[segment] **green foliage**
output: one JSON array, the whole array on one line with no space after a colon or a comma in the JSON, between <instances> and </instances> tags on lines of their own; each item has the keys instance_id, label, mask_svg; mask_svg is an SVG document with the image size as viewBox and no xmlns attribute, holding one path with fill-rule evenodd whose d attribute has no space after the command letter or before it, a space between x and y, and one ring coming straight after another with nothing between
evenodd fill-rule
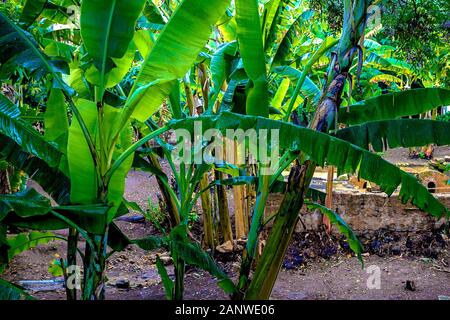
<instances>
[{"instance_id":1,"label":"green foliage","mask_svg":"<svg viewBox=\"0 0 450 320\"><path fill-rule=\"evenodd\" d=\"M174 121L170 126L175 129L181 127L193 133L193 126L195 121L202 121L202 129L215 128L219 130L234 129L240 128L246 130L250 128L261 129L279 129L279 135L280 139L279 146L282 150L298 150L305 153L320 166L327 164L336 166L340 173L353 173L358 172L359 176L380 186L389 196L401 185L399 196L404 204L409 201L421 209L437 217L449 215L448 209L429 193L427 189L413 176L404 172L395 166L384 160L379 156L347 142L313 130L273 120L257 117L239 115L228 112L223 112L217 116L204 116L196 118Z\"/></svg>"},{"instance_id":2,"label":"green foliage","mask_svg":"<svg viewBox=\"0 0 450 320\"><path fill-rule=\"evenodd\" d=\"M27 293L26 293L24 289L18 286L6 281L2 279L0 279L0 300L34 300L34 298Z\"/></svg>"},{"instance_id":3,"label":"green foliage","mask_svg":"<svg viewBox=\"0 0 450 320\"><path fill-rule=\"evenodd\" d=\"M156 263L157 269L162 281L166 296L167 300L172 300L173 298L173 294L174 286L173 282L169 277L166 269L159 256L157 256L156 261Z\"/></svg>"},{"instance_id":4,"label":"green foliage","mask_svg":"<svg viewBox=\"0 0 450 320\"><path fill-rule=\"evenodd\" d=\"M400 186L399 197L438 217L450 214L415 178L369 151L401 146L408 147L431 143L449 144L447 122L400 118L426 112L450 103L450 93L445 87L448 52L436 37L446 34L438 29L436 15L422 10L440 1L418 0L418 11L407 17L419 17L418 21L406 21L397 16L388 17L400 22L398 26L421 23L423 17L430 17L429 37L435 57L426 54L431 67L419 69L397 44L403 41L400 34L388 40L372 31L365 36L364 46L368 53L364 57L358 44L365 32L364 22L368 0L345 1L311 0L313 10L308 10L308 2L295 0L245 1L214 0L152 1L110 1L82 0L80 21L67 16L68 5L79 5L78 1L12 1L0 7L0 79L6 79L5 96L0 94L0 162L32 177L56 201L57 206L32 189L0 197L0 259L3 264L16 254L42 243L61 237L45 231L66 228L77 231L86 241L83 298L101 298L107 257L105 243L115 252L134 244L146 250L164 249L170 251L175 267L175 280L170 279L159 257L156 262L168 299L182 298L185 263L203 269L214 276L224 291L240 298L252 281L251 296L269 296L271 289L265 279L274 279L278 271L276 259L280 259L291 226L283 225L263 255L273 255L256 270L272 265L268 274L249 276L257 240L264 225L262 218L268 192L285 192L287 186L280 174L294 159L311 161L311 176L316 165L335 165L340 173L354 173L377 184L390 195ZM244 168L231 164L175 165L170 156L173 147L166 142L163 134L170 129L184 128L193 133L195 121L202 121L203 129L279 129L280 145L273 146L283 152L280 170L273 176L251 176ZM201 194L217 186L234 186L254 184L258 193L237 289L227 275L190 235L189 228L199 218L194 206ZM146 215L163 235L130 240L113 221L131 209L143 212L138 206L123 199L126 176L132 165L156 176L166 201L170 201L169 224L162 227L163 213L152 206ZM313 202L324 200L325 194L306 185L303 190L310 208L319 208L346 236L352 250L361 258L361 246L347 224L335 213ZM291 112L298 108L309 117L324 117L328 121L355 125L335 132L331 135L289 123ZM199 182L211 169L229 175L199 190ZM148 158L155 153L169 162L174 181ZM346 76L341 84L345 93L334 96L329 86L336 76ZM42 230L7 238L7 226ZM324 111L322 104L330 94L340 111L335 120L335 108ZM206 109L206 115L192 117L184 111L188 106ZM339 41L330 35L341 23L344 27ZM10 297L24 298L10 285L6 291ZM356 70L361 81L352 83L347 75ZM387 0L380 3L384 14L391 4ZM405 88L422 86L430 88L396 92ZM62 273L56 264L52 264L52 272ZM321 20L321 12L329 16ZM154 139L157 146L147 144Z\"/></svg>"},{"instance_id":5,"label":"green foliage","mask_svg":"<svg viewBox=\"0 0 450 320\"><path fill-rule=\"evenodd\" d=\"M420 119L400 119L398 120L386 120L370 122L338 130L335 134L338 138L342 139L367 150L372 146L375 151L382 152L388 148L405 147L415 147L424 146L429 144L446 145L450 145L450 123L446 122Z\"/></svg>"},{"instance_id":6,"label":"green foliage","mask_svg":"<svg viewBox=\"0 0 450 320\"><path fill-rule=\"evenodd\" d=\"M81 35L85 46L89 54L94 60L95 67L100 74L99 76L100 96L103 94L103 90L109 80L114 76L112 68L120 68L120 64L124 63L125 72L117 76L114 82L107 86L112 86L119 83L129 68L134 55L134 49L131 53L131 59L122 59L125 55L129 47L130 42L133 38L136 21L142 10L145 2L144 0L129 1L125 0L101 1L87 0L82 2L80 23L81 27Z\"/></svg>"},{"instance_id":7,"label":"green foliage","mask_svg":"<svg viewBox=\"0 0 450 320\"><path fill-rule=\"evenodd\" d=\"M10 261L14 256L18 255L23 252L36 247L39 245L46 244L52 241L59 239L60 237L56 236L51 232L44 232L32 231L28 233L22 233L8 239L7 243L10 248L8 251L8 257Z\"/></svg>"},{"instance_id":8,"label":"green foliage","mask_svg":"<svg viewBox=\"0 0 450 320\"><path fill-rule=\"evenodd\" d=\"M168 96L177 82L176 80L183 77L203 48L211 33L211 27L225 10L229 1L225 0L216 1L202 0L185 0L180 5L161 34L143 63L139 74L128 98L127 105L130 110L134 111L133 116L140 121L145 121L159 108L164 98ZM198 19L199 15L203 19ZM183 36L179 36L181 31Z\"/></svg>"},{"instance_id":9,"label":"green foliage","mask_svg":"<svg viewBox=\"0 0 450 320\"><path fill-rule=\"evenodd\" d=\"M27 27L33 23L43 11L47 2L47 0L26 0L19 22L23 24L26 28Z\"/></svg>"},{"instance_id":10,"label":"green foliage","mask_svg":"<svg viewBox=\"0 0 450 320\"><path fill-rule=\"evenodd\" d=\"M339 121L343 123L352 124L357 124L369 121L379 120L396 119L405 116L410 116L419 114L436 108L440 106L444 106L450 104L450 90L438 88L423 88L403 91L377 96L357 103L348 107L341 107L339 111Z\"/></svg>"},{"instance_id":11,"label":"green foliage","mask_svg":"<svg viewBox=\"0 0 450 320\"><path fill-rule=\"evenodd\" d=\"M318 209L325 215L326 215L332 224L336 225L339 230L346 238L349 244L349 246L352 250L357 256L363 267L364 267L364 263L361 255L363 248L360 242L356 236L348 225L338 214L326 207L319 204L306 201L305 203L310 210Z\"/></svg>"},{"instance_id":12,"label":"green foliage","mask_svg":"<svg viewBox=\"0 0 450 320\"><path fill-rule=\"evenodd\" d=\"M266 69L262 36L257 0L236 0L236 11L237 33L239 44L240 53L246 73L251 81L247 86L246 113L250 115L268 116L268 106Z\"/></svg>"},{"instance_id":13,"label":"green foliage","mask_svg":"<svg viewBox=\"0 0 450 320\"><path fill-rule=\"evenodd\" d=\"M58 166L61 158L61 153L54 145L46 141L43 136L39 134L36 130L19 118L19 112L16 106L0 93L0 133L15 140L23 149L45 161L52 167Z\"/></svg>"},{"instance_id":14,"label":"green foliage","mask_svg":"<svg viewBox=\"0 0 450 320\"><path fill-rule=\"evenodd\" d=\"M407 59L416 69L429 68L436 56L446 45L445 43L449 36L449 30L445 27L450 13L450 6L448 1L442 0L406 0L401 3L393 0L384 0L382 3L384 11L382 17L383 28L378 38L392 38L395 46L401 57Z\"/></svg>"},{"instance_id":15,"label":"green foliage","mask_svg":"<svg viewBox=\"0 0 450 320\"><path fill-rule=\"evenodd\" d=\"M0 74L8 75L19 65L32 74L34 78L39 79L50 72L54 76L55 86L62 88L63 87L67 88L62 82L57 80L59 78L58 74L64 73L69 74L68 64L63 61L56 59L52 59L45 55L38 47L38 45L32 36L24 31L3 14L0 11L0 61L1 65Z\"/></svg>"}]
</instances>

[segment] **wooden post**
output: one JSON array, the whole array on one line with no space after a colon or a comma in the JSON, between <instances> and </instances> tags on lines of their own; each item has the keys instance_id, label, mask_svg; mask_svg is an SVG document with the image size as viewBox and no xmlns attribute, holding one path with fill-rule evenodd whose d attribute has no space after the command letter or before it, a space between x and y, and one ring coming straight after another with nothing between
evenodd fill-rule
<instances>
[{"instance_id":1,"label":"wooden post","mask_svg":"<svg viewBox=\"0 0 450 320\"><path fill-rule=\"evenodd\" d=\"M325 206L330 209L332 209L332 200L333 184L334 172L334 168L333 166L329 166L328 168L328 172L326 188L326 193ZM331 223L328 217L324 215L323 218L323 222L326 227L327 234L331 232Z\"/></svg>"},{"instance_id":2,"label":"wooden post","mask_svg":"<svg viewBox=\"0 0 450 320\"><path fill-rule=\"evenodd\" d=\"M202 209L203 215L204 239L204 243L205 247L210 249L214 249L214 234L213 225L212 212L211 199L210 190L206 190L206 191L202 193L201 198ZM200 181L200 189L202 190L208 186L208 182L207 173L205 173Z\"/></svg>"},{"instance_id":3,"label":"wooden post","mask_svg":"<svg viewBox=\"0 0 450 320\"><path fill-rule=\"evenodd\" d=\"M235 227L236 239L240 239L247 236L248 232L248 221L246 224L246 217L244 205L245 198L244 191L244 186L233 186L234 205L235 209ZM234 160L238 159L238 145L237 141L230 141L233 143L234 153Z\"/></svg>"},{"instance_id":4,"label":"wooden post","mask_svg":"<svg viewBox=\"0 0 450 320\"><path fill-rule=\"evenodd\" d=\"M218 185L217 184L218 204L218 208L221 228L223 239L224 237L224 242L233 241L233 237L230 219L229 212L227 196L226 191L226 186ZM215 176L216 180L223 180L223 173L219 172L220 171L215 171Z\"/></svg>"}]
</instances>

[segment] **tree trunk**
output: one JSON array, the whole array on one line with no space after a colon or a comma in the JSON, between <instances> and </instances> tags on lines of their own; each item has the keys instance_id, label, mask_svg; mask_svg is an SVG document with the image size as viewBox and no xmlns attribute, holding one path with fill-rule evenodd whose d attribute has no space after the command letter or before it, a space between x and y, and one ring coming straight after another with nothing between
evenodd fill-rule
<instances>
[{"instance_id":1,"label":"tree trunk","mask_svg":"<svg viewBox=\"0 0 450 320\"><path fill-rule=\"evenodd\" d=\"M218 208L222 235L224 239L224 242L233 241L233 236L230 219L229 212L227 196L226 190L226 186L218 185L217 184L218 204ZM215 177L217 181L223 179L223 175L220 171L215 171Z\"/></svg>"},{"instance_id":2,"label":"tree trunk","mask_svg":"<svg viewBox=\"0 0 450 320\"><path fill-rule=\"evenodd\" d=\"M284 257L285 253L298 219L298 215L304 201L304 196L308 189L315 170L316 164L312 162L303 160L300 155L300 166L294 165L291 171L286 193L275 220L262 256L249 287L245 295L245 299L269 299ZM332 129L336 122L337 111L341 103L341 98L348 72L353 62L353 58L360 48L359 44L364 34L367 10L372 0L345 1L344 10L344 23L343 32L338 47L338 55L336 61L332 59L329 77L329 85L325 86L322 97L310 126L311 129L322 132L327 132Z\"/></svg>"},{"instance_id":3,"label":"tree trunk","mask_svg":"<svg viewBox=\"0 0 450 320\"><path fill-rule=\"evenodd\" d=\"M86 244L84 266L84 270L83 289L82 296L83 300L105 300L105 289L106 281L104 272L105 272L107 252L106 253L108 232L107 231L102 235L98 235L88 234L94 245L92 249L87 242Z\"/></svg>"},{"instance_id":4,"label":"tree trunk","mask_svg":"<svg viewBox=\"0 0 450 320\"><path fill-rule=\"evenodd\" d=\"M214 231L212 215L212 211L211 196L209 189L201 194L201 200L203 216L204 238L204 243L205 247L213 250L215 246L214 235ZM202 178L199 185L201 190L205 189L208 185L207 173L205 173Z\"/></svg>"},{"instance_id":5,"label":"tree trunk","mask_svg":"<svg viewBox=\"0 0 450 320\"><path fill-rule=\"evenodd\" d=\"M8 173L7 168L5 169L0 169L0 194L10 194L11 192Z\"/></svg>"}]
</instances>

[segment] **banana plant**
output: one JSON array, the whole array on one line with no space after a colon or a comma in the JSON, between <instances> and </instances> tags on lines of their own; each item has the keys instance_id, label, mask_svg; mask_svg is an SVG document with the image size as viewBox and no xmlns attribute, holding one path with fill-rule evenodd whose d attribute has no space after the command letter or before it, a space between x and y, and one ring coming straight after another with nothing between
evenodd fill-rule
<instances>
[{"instance_id":1,"label":"banana plant","mask_svg":"<svg viewBox=\"0 0 450 320\"><path fill-rule=\"evenodd\" d=\"M2 64L19 65L37 77L47 76L52 84L48 107L45 117L46 137L42 137L21 119L11 102L2 108L1 149L2 156L13 164L29 173L59 203L57 207L47 206L34 206L35 212L26 214L18 210L20 206L6 206L1 215L2 225L13 224L48 230L69 227L84 237L87 243L83 258L84 271L82 299L103 299L105 286L104 271L108 255L107 247L121 248L128 243L113 222L116 217L126 212L122 198L126 175L132 165L134 151L161 133L164 128L154 130L132 145L130 121L134 119L144 121L157 111L162 101L193 63L204 46L211 32L211 28L228 6L228 1L183 1L173 15L144 59L139 75L125 102L117 108L106 103L109 89L118 85L130 68L136 52L134 40L136 22L143 10L145 1L103 1L87 0L82 2L80 21L82 48L85 52L82 71L72 70L93 92L85 98L79 98L76 91L67 84L61 74L69 72L67 63L55 60L43 52L33 37L2 13L0 17L2 50L8 48L7 54L2 56ZM196 259L179 255L179 273L184 274L184 259L191 263ZM12 203L8 196L2 196L2 203ZM195 18L200 11L203 17L200 24ZM169 52L175 55L173 59L168 59ZM178 282L182 285L183 275ZM22 196L16 193L15 198ZM39 173L34 175L33 169ZM68 109L71 117L67 116Z\"/></svg>"},{"instance_id":2,"label":"banana plant","mask_svg":"<svg viewBox=\"0 0 450 320\"><path fill-rule=\"evenodd\" d=\"M322 93L311 95L317 97L314 103L316 110L309 128L297 128L288 134L282 129L280 133L281 145L285 139L295 147L284 145L281 170L289 167L292 161L296 160L290 173L284 199L277 214L272 217L274 223L268 237L264 251L256 266L256 271L250 277L250 267L254 260L254 247L263 224L258 213L265 208L265 195L270 185L265 185L262 177L258 179L258 188L262 185L253 213L251 228L237 286L239 291L233 297L239 299L268 299L274 284L293 230L298 220L298 213L303 204L313 174L317 165L321 166L325 164L337 166L339 172L357 173L378 184L389 196L401 185L399 196L403 202L410 201L423 210L437 217L448 216L448 209L437 201L417 180L369 151L373 148L378 151L387 147L422 145L432 141L442 144L448 143L443 140L448 126L428 120L417 121L398 118L424 112L440 106L448 104L448 90L433 88L406 91L372 98L355 104L351 99L348 106L341 107L342 95L348 79L352 86L350 72L354 67L354 59L359 73L362 66L362 39L364 34L367 11L370 1L350 1L345 1L345 11L343 31L328 68L326 81L322 86ZM309 82L307 76L311 71L311 67L324 51L332 47L336 42L330 39L330 45L324 44L308 62L303 72L298 71L289 66L276 66L274 70L288 76L295 85L294 97L288 105L285 121L289 121L289 115L297 101L295 96ZM251 84L257 67L261 60L260 49L253 51L252 66L245 63L245 38L239 35L239 27L253 28L256 35L261 27L253 21L253 26L246 25L245 17L240 19L238 1L236 7L237 39L243 63L241 68L248 74L250 86L243 100L247 99L246 109L252 106L248 99L253 99L250 93L257 88ZM228 114L221 112L216 118L204 120L203 128L207 128L210 120L210 126L216 128L229 128L234 125L243 128L283 128L283 123L269 123L260 118L252 120L251 124L245 127L247 117ZM332 222L342 226L340 219L327 208L321 208ZM361 246L354 240L350 247L360 256ZM254 36L246 35L255 48L261 48ZM338 131L338 123L345 124L359 124ZM278 171L268 182L275 182L282 171ZM349 241L354 238L347 229L341 228L348 237ZM324 135L331 138L326 142L317 137ZM424 124L423 134L418 133L420 124ZM263 108L266 98L260 96L262 103L259 107ZM277 104L282 105L287 102L276 98ZM402 138L400 132L405 132L408 138ZM373 120L377 122L364 124L360 123ZM310 207L319 206L316 204L306 203ZM258 79L264 79L260 70ZM392 173L389 177L385 176L386 171ZM269 1L268 6L273 5L274 1ZM185 128L187 123L179 124ZM309 132L304 136L301 131ZM232 77L228 87L232 86ZM222 99L227 99L226 93ZM250 8L246 13L250 15ZM335 136L341 140L334 140Z\"/></svg>"}]
</instances>

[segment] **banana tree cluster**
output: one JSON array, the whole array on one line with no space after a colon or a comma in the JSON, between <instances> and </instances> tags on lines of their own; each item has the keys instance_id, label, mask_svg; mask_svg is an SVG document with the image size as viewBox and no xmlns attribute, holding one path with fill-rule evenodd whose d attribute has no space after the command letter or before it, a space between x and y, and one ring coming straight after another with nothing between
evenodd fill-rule
<instances>
[{"instance_id":1,"label":"banana tree cluster","mask_svg":"<svg viewBox=\"0 0 450 320\"><path fill-rule=\"evenodd\" d=\"M350 247L361 261L362 246L345 221L321 202L323 194L309 187L316 167L333 166L341 173L355 174L378 185L390 196L399 188L399 198L438 218L449 215L449 211L414 177L381 158L376 152L391 148L450 144L450 123L406 118L450 104L450 91L442 88L426 88L387 93L358 101L352 98L352 88L357 85L367 63L383 61L386 48L365 37L370 0L344 0L343 32L337 38L311 23L314 13L299 1L271 0L263 4L256 0L183 0L176 4L156 6L152 1L101 0L53 1L26 1L17 18L13 6L0 9L0 74L9 84L17 80L15 69L21 69L26 78L43 84L46 91L45 111L38 122L44 125L43 134L38 132L13 99L0 94L0 159L31 177L45 190L45 196L32 189L0 196L0 271L17 254L30 247L54 240L67 240L67 256L61 267L76 265L79 258L83 264L82 299L104 299L106 258L132 244L147 250L163 248L170 252L174 265L174 279L170 278L162 262L155 261L168 299L183 299L186 263L204 269L217 279L218 285L234 299L269 299L302 206L320 210L346 236ZM199 122L204 130L213 128L224 134L228 130L278 130L279 142L266 147L280 149L276 172L264 175L261 162L255 166L214 161L201 163L175 162L173 148L164 133L181 128L193 135ZM162 235L130 240L114 221L130 210L143 210L123 198L126 177L131 168L154 173L166 206L168 227L156 226ZM210 252L223 241L233 242L233 238L244 238L246 242L238 278L235 282L216 264ZM200 243L189 233L189 217L200 198L205 239ZM275 215L265 218L266 203L270 192L284 192L284 199ZM235 237L232 231L226 191L228 186L232 187L236 210ZM14 285L1 280L0 287L9 298L30 298ZM12 226L34 231L14 237L7 236L7 229ZM207 149L211 141L192 146L192 156ZM259 257L258 246L264 229L268 231L266 243ZM67 299L78 299L76 289L67 288ZM161 170L160 157L169 163L171 173ZM48 232L67 228L67 238ZM291 170L286 183L281 176L284 170ZM69 9L80 15L59 15ZM84 252L78 240L84 238ZM365 57L364 48L372 51ZM214 227L218 219L221 229Z\"/></svg>"}]
</instances>

